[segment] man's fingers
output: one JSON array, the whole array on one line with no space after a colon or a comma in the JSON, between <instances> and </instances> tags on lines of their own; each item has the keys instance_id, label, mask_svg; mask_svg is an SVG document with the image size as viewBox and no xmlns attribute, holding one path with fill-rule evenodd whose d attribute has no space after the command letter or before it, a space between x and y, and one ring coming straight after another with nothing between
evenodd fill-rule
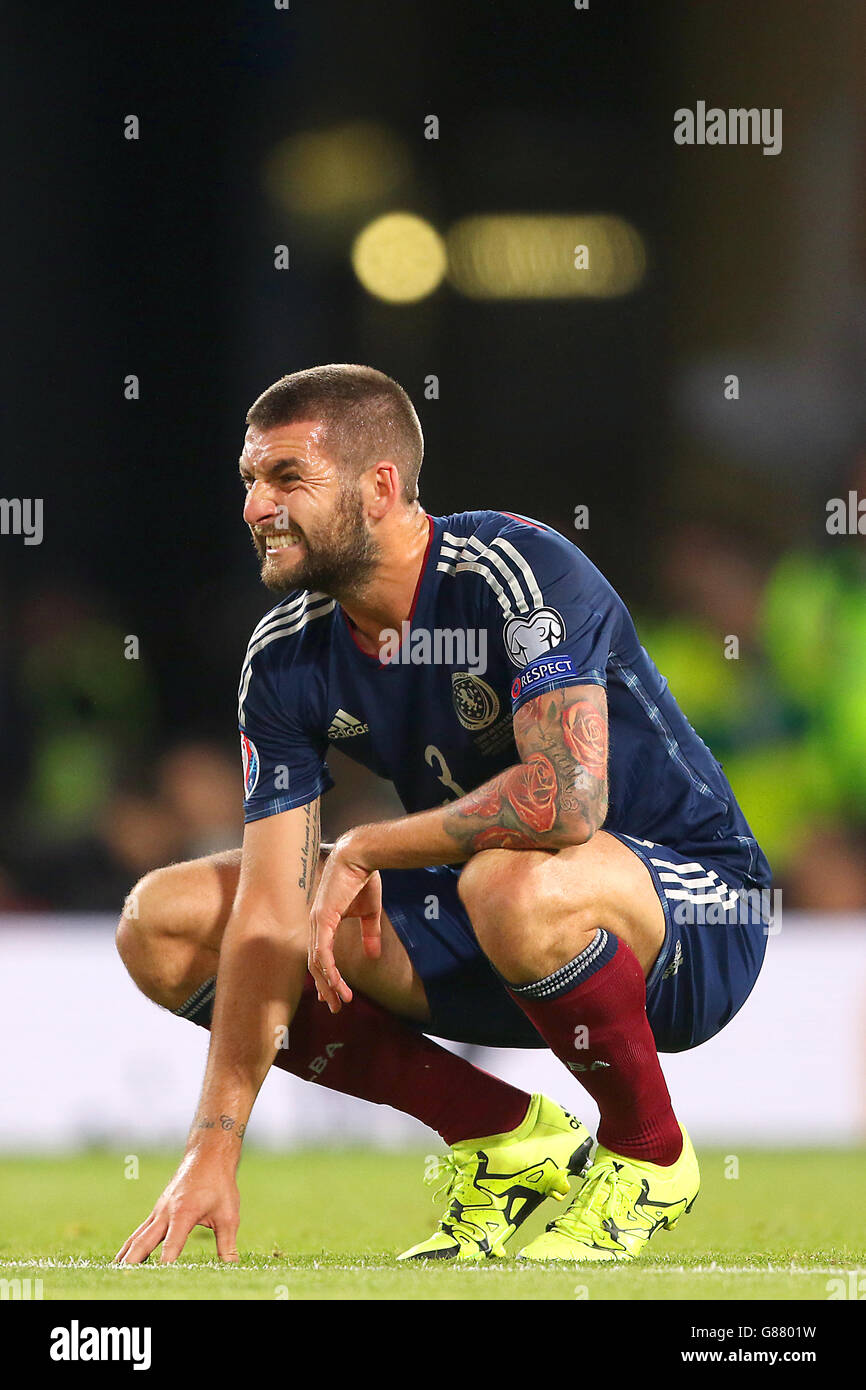
<instances>
[{"instance_id":1,"label":"man's fingers","mask_svg":"<svg viewBox=\"0 0 866 1390\"><path fill-rule=\"evenodd\" d=\"M332 1013L338 1012L341 1005L339 997L329 982L325 966L318 959L318 954L316 948L311 948L308 958L308 970L314 981L319 1002L326 1004Z\"/></svg>"},{"instance_id":2,"label":"man's fingers","mask_svg":"<svg viewBox=\"0 0 866 1390\"><path fill-rule=\"evenodd\" d=\"M341 921L349 915L357 915L362 921L362 932L370 942L368 953L376 958L380 953L378 939L382 897L380 875L364 873L359 884L359 872L355 866L339 866L335 855L329 861L321 878L311 913L311 933L309 957L309 968L316 981L317 987L332 1013L338 1012L342 1004L351 1002L353 994L336 965L333 948L335 936ZM366 917L368 924L366 930L363 925Z\"/></svg>"},{"instance_id":3,"label":"man's fingers","mask_svg":"<svg viewBox=\"0 0 866 1390\"><path fill-rule=\"evenodd\" d=\"M351 1003L353 996L352 991L334 966L331 979L322 973L316 973L317 989L320 1000L326 1004L332 1013L338 1013L343 1003Z\"/></svg>"},{"instance_id":4,"label":"man's fingers","mask_svg":"<svg viewBox=\"0 0 866 1390\"><path fill-rule=\"evenodd\" d=\"M150 1218L129 1237L115 1259L119 1262L129 1265L136 1265L144 1262L158 1245L164 1241L161 1264L173 1264L182 1252L195 1224L206 1224L214 1229L219 1259L229 1262L238 1262L239 1258L236 1246L236 1240L238 1223L236 1219L216 1219L199 1223L193 1220L186 1212L174 1214L171 1218Z\"/></svg>"},{"instance_id":5,"label":"man's fingers","mask_svg":"<svg viewBox=\"0 0 866 1390\"><path fill-rule=\"evenodd\" d=\"M193 1227L197 1222L186 1213L176 1212L172 1217L165 1236L165 1241L161 1258L161 1264L167 1264L174 1263L182 1251Z\"/></svg>"},{"instance_id":6,"label":"man's fingers","mask_svg":"<svg viewBox=\"0 0 866 1390\"><path fill-rule=\"evenodd\" d=\"M381 920L380 913L362 917L361 922L362 944L365 955L371 959L378 959L381 954Z\"/></svg>"},{"instance_id":7,"label":"man's fingers","mask_svg":"<svg viewBox=\"0 0 866 1390\"><path fill-rule=\"evenodd\" d=\"M333 930L323 928L313 920L313 941L309 956L308 967L316 983L317 988L332 1012L338 1012L341 1003L349 1003L352 999L352 991L342 977L337 967L333 952Z\"/></svg>"},{"instance_id":8,"label":"man's fingers","mask_svg":"<svg viewBox=\"0 0 866 1390\"><path fill-rule=\"evenodd\" d=\"M234 1219L215 1219L213 1224L218 1256L222 1261L238 1263L239 1257L236 1245L237 1223Z\"/></svg>"},{"instance_id":9,"label":"man's fingers","mask_svg":"<svg viewBox=\"0 0 866 1390\"><path fill-rule=\"evenodd\" d=\"M168 1226L168 1220L164 1217L153 1220L127 1242L127 1249L122 1262L127 1265L136 1265L144 1262L165 1237Z\"/></svg>"},{"instance_id":10,"label":"man's fingers","mask_svg":"<svg viewBox=\"0 0 866 1390\"><path fill-rule=\"evenodd\" d=\"M338 1006L332 1011L337 1012L341 1003L351 1003L353 996L352 991L341 975L334 963L329 970L326 979L326 984L332 996L332 1001Z\"/></svg>"},{"instance_id":11,"label":"man's fingers","mask_svg":"<svg viewBox=\"0 0 866 1390\"><path fill-rule=\"evenodd\" d=\"M151 1213L140 1225L126 1240L114 1257L114 1262L119 1262L123 1260L134 1241L145 1231L155 1218L155 1214Z\"/></svg>"},{"instance_id":12,"label":"man's fingers","mask_svg":"<svg viewBox=\"0 0 866 1390\"><path fill-rule=\"evenodd\" d=\"M365 909L360 916L363 949L368 958L377 959L381 956L381 932L382 888L380 875L376 872L366 885Z\"/></svg>"},{"instance_id":13,"label":"man's fingers","mask_svg":"<svg viewBox=\"0 0 866 1390\"><path fill-rule=\"evenodd\" d=\"M120 1263L138 1263L142 1257L139 1252L150 1230L155 1226L157 1219L153 1214L138 1227L126 1241L114 1259Z\"/></svg>"}]
</instances>

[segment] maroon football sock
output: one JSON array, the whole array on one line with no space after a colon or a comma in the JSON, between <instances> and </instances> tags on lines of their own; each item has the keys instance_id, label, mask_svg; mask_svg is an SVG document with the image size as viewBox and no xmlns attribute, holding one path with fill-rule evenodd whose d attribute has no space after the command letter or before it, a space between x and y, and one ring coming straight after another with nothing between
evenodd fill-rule
<instances>
[{"instance_id":1,"label":"maroon football sock","mask_svg":"<svg viewBox=\"0 0 866 1390\"><path fill-rule=\"evenodd\" d=\"M645 1008L645 980L637 958L625 942L602 930L576 959L544 979L529 985L509 986L510 992L559 1059L565 1063L593 1098L600 1110L599 1142L616 1154L663 1165L674 1163L682 1150L682 1135L674 1115Z\"/></svg>"},{"instance_id":2,"label":"maroon football sock","mask_svg":"<svg viewBox=\"0 0 866 1390\"><path fill-rule=\"evenodd\" d=\"M312 976L307 975L299 1004L289 1029L288 1047L277 1051L273 1065L311 1082L410 1114L439 1133L449 1146L457 1142L505 1133L517 1128L527 1113L531 1097L436 1044L356 991L352 1002L333 1015L318 1001ZM211 1019L215 980L207 981L177 1013L209 1029Z\"/></svg>"}]
</instances>

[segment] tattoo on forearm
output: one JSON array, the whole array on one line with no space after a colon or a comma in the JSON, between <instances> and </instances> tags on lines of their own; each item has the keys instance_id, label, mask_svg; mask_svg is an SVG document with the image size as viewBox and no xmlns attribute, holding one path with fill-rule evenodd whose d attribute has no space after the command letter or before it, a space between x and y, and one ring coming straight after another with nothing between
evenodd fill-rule
<instances>
[{"instance_id":1,"label":"tattoo on forearm","mask_svg":"<svg viewBox=\"0 0 866 1390\"><path fill-rule=\"evenodd\" d=\"M305 816L304 841L301 850L298 886L305 889L307 905L312 902L316 866L318 862L320 837L319 803L317 799L314 803L308 803L304 808Z\"/></svg>"},{"instance_id":2,"label":"tattoo on forearm","mask_svg":"<svg viewBox=\"0 0 866 1390\"><path fill-rule=\"evenodd\" d=\"M601 826L607 812L607 764L608 742L606 695L602 687L569 687L538 696L521 707L514 719L514 737L524 759L451 806L446 815L445 827L463 848L475 853L486 848L550 848L561 842L563 835L585 838Z\"/></svg>"},{"instance_id":3,"label":"tattoo on forearm","mask_svg":"<svg viewBox=\"0 0 866 1390\"><path fill-rule=\"evenodd\" d=\"M200 1130L216 1128L217 1122L222 1130L228 1132L233 1130L238 1138L242 1139L246 1130L246 1122L237 1126L234 1117L221 1113L217 1120L207 1117L199 1117L195 1127Z\"/></svg>"}]
</instances>

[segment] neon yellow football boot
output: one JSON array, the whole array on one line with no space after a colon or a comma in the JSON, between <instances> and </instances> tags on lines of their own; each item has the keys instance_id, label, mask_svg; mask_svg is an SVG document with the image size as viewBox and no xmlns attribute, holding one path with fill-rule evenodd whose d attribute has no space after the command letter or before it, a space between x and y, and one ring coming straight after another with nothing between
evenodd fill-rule
<instances>
[{"instance_id":1,"label":"neon yellow football boot","mask_svg":"<svg viewBox=\"0 0 866 1390\"><path fill-rule=\"evenodd\" d=\"M514 1130L507 1134L458 1142L428 1181L434 1182L445 1174L445 1183L438 1191L446 1190L449 1204L433 1235L399 1255L399 1260L448 1259L477 1262L504 1255L504 1244L548 1196L561 1201L570 1190L569 1176L581 1175L587 1164L593 1141L585 1126L549 1098L534 1093L525 1120Z\"/></svg>"},{"instance_id":2,"label":"neon yellow football boot","mask_svg":"<svg viewBox=\"0 0 866 1390\"><path fill-rule=\"evenodd\" d=\"M682 1214L690 1211L700 1187L698 1162L688 1134L682 1125L683 1149L677 1161L667 1167L619 1156L600 1145L578 1194L565 1213L518 1253L520 1259L540 1261L551 1260L591 1263L633 1260L659 1228L671 1229Z\"/></svg>"}]
</instances>

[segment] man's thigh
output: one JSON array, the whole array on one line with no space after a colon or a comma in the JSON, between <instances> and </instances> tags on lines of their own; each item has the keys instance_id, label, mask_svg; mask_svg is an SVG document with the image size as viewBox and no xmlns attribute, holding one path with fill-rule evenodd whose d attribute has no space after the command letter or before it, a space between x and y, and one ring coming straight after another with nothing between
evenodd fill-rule
<instances>
[{"instance_id":1,"label":"man's thigh","mask_svg":"<svg viewBox=\"0 0 866 1390\"><path fill-rule=\"evenodd\" d=\"M390 1012L412 1022L426 1024L430 1019L430 1010L423 982L387 913L383 909L381 921L381 953L375 960L367 957L363 950L360 923L357 919L344 919L338 929L335 942L335 957L338 969L349 985Z\"/></svg>"},{"instance_id":2,"label":"man's thigh","mask_svg":"<svg viewBox=\"0 0 866 1390\"><path fill-rule=\"evenodd\" d=\"M659 1051L681 1051L698 1045L719 1031L741 1007L756 982L766 947L766 928L756 916L740 911L735 889L717 868L651 842L602 832L592 857L580 845L550 857L546 889L564 910L592 894L599 905L600 923L634 947L647 975L647 1014ZM484 955L457 890L459 875L453 868L382 872L384 907L427 997L430 1015L425 1031L454 1040L492 1047L536 1048L546 1046Z\"/></svg>"},{"instance_id":3,"label":"man's thigh","mask_svg":"<svg viewBox=\"0 0 866 1390\"><path fill-rule=\"evenodd\" d=\"M442 866L409 870L382 870L383 907L425 996L428 1014L422 1030L438 1037L474 1045L516 1048L538 1048L547 1046L515 1002L480 947L457 890L458 872Z\"/></svg>"}]
</instances>

